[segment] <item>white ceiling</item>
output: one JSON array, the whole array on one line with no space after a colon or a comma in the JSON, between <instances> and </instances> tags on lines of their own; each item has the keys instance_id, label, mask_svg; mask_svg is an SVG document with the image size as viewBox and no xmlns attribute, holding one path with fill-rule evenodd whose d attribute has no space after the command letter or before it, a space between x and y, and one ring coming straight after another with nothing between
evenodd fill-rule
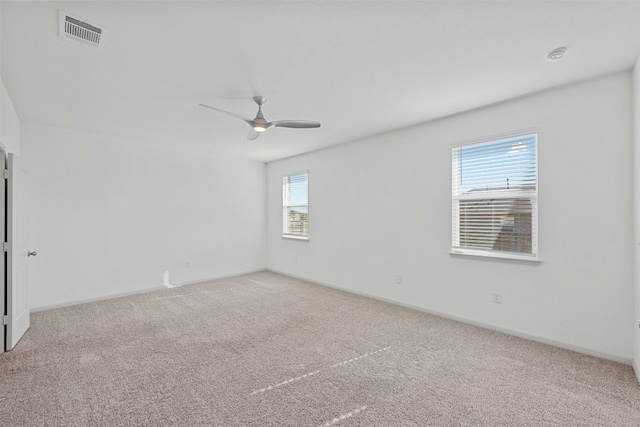
<instances>
[{"instance_id":1,"label":"white ceiling","mask_svg":"<svg viewBox=\"0 0 640 427\"><path fill-rule=\"evenodd\" d=\"M209 151L266 162L405 127L530 93L613 72L631 69L640 51L640 1L311 1L107 2L85 1L61 2L1 2L1 76L21 120L116 136L133 140ZM268 97L263 112L268 120L298 119L320 121L322 128L305 130L273 128L254 142L245 140L250 128L241 120L198 107L201 102L251 118L255 115L254 94ZM103 48L97 49L58 37L58 8L107 30ZM561 45L569 48L563 61L548 63L544 54Z\"/></svg>"}]
</instances>

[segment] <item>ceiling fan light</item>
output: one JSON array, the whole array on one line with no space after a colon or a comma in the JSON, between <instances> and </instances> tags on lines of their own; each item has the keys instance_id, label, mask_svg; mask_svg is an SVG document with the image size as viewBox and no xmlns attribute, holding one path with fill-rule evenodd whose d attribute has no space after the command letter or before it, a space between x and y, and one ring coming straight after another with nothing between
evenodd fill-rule
<instances>
[{"instance_id":1,"label":"ceiling fan light","mask_svg":"<svg viewBox=\"0 0 640 427\"><path fill-rule=\"evenodd\" d=\"M253 130L257 132L265 132L267 130L266 127L260 126L258 125L253 127Z\"/></svg>"}]
</instances>

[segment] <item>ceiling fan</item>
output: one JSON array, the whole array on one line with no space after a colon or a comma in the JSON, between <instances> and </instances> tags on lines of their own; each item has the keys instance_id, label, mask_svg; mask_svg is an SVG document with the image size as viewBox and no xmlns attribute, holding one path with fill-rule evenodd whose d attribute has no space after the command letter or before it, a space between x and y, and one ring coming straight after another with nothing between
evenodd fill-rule
<instances>
[{"instance_id":1,"label":"ceiling fan","mask_svg":"<svg viewBox=\"0 0 640 427\"><path fill-rule=\"evenodd\" d=\"M251 126L252 129L246 138L249 140L256 140L260 134L273 127L300 128L315 128L320 127L320 123L314 121L292 120L284 120L269 122L267 122L261 110L262 105L266 102L266 98L261 96L254 96L253 99L258 106L258 111L256 117L253 119L249 119L239 115L204 104L199 104L200 106L236 117L244 121Z\"/></svg>"}]
</instances>

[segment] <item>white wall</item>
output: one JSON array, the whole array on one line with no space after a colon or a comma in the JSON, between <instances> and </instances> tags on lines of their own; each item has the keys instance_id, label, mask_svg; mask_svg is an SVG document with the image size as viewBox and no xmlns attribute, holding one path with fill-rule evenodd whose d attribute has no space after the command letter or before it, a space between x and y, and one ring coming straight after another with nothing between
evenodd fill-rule
<instances>
[{"instance_id":1,"label":"white wall","mask_svg":"<svg viewBox=\"0 0 640 427\"><path fill-rule=\"evenodd\" d=\"M267 172L268 224L268 269L393 301L629 363L633 357L633 324L632 183L632 75L625 72L495 105L415 127L268 164ZM450 256L450 146L458 142L532 128L539 128L539 223L541 264ZM281 239L281 176L309 169L310 215L310 238L309 242ZM491 291L502 291L503 304L491 303ZM394 284L394 275L402 275L403 285Z\"/></svg>"},{"instance_id":2,"label":"white wall","mask_svg":"<svg viewBox=\"0 0 640 427\"><path fill-rule=\"evenodd\" d=\"M640 56L635 64L633 72L634 100L634 204L634 218L635 232L634 251L635 273L634 285L635 295L635 315L633 320L634 336L634 367L636 371L636 375L640 382Z\"/></svg>"},{"instance_id":3,"label":"white wall","mask_svg":"<svg viewBox=\"0 0 640 427\"><path fill-rule=\"evenodd\" d=\"M95 299L164 286L164 273L168 270L171 285L265 269L266 265L265 164L230 158L219 158L200 152L155 147L134 141L22 122L22 156L30 168L31 202L31 248L39 253L30 263L30 307L36 309ZM186 261L191 261L191 267L186 269Z\"/></svg>"},{"instance_id":4,"label":"white wall","mask_svg":"<svg viewBox=\"0 0 640 427\"><path fill-rule=\"evenodd\" d=\"M20 121L4 85L0 79L0 140L8 153L14 153L20 156Z\"/></svg>"}]
</instances>

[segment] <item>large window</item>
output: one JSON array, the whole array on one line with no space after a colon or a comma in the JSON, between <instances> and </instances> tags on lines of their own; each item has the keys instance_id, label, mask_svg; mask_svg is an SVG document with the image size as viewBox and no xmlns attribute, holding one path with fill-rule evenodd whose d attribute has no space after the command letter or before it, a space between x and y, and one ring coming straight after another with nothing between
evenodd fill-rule
<instances>
[{"instance_id":1,"label":"large window","mask_svg":"<svg viewBox=\"0 0 640 427\"><path fill-rule=\"evenodd\" d=\"M537 134L532 134L511 138L457 146L452 149L452 253L458 253L526 259L537 259L537 211Z\"/></svg>"},{"instance_id":2,"label":"large window","mask_svg":"<svg viewBox=\"0 0 640 427\"><path fill-rule=\"evenodd\" d=\"M305 172L283 177L283 236L295 238L308 238L309 222L308 189L308 172Z\"/></svg>"}]
</instances>

